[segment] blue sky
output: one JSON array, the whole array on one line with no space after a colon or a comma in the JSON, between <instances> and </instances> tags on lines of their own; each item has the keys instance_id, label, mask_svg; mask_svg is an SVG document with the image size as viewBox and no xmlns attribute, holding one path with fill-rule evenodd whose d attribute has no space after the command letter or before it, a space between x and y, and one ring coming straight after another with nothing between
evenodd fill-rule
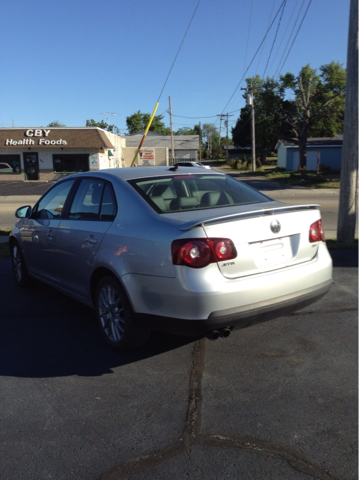
<instances>
[{"instance_id":1,"label":"blue sky","mask_svg":"<svg viewBox=\"0 0 359 480\"><path fill-rule=\"evenodd\" d=\"M157 101L171 66L199 0L31 0L8 0L2 3L0 26L0 35L2 66L0 76L0 128L8 127L45 126L56 120L70 127L85 126L87 119L106 120L105 112L117 113L109 119L124 134L126 130L126 117L137 111L151 113ZM283 0L201 0L176 62L160 99L157 114L164 114L164 123L169 126L168 106L171 97L174 129L201 123L219 123L217 115L223 113L233 114L229 124L234 123L244 102L240 88L245 86L245 81L239 84L251 61L252 64L244 78L257 74L275 76L290 71L295 74L308 62L314 69L333 60L346 65L347 40L349 16L349 0L287 0L282 15L281 10L256 57L253 58ZM309 9L287 60L282 64L309 3Z\"/></svg>"}]
</instances>

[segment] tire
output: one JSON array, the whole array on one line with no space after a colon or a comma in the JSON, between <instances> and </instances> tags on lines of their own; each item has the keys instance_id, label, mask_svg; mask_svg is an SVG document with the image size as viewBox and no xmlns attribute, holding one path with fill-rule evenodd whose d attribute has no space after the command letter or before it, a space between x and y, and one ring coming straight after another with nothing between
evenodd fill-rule
<instances>
[{"instance_id":1,"label":"tire","mask_svg":"<svg viewBox=\"0 0 359 480\"><path fill-rule=\"evenodd\" d=\"M19 287L24 287L28 286L31 282L30 283L30 278L21 250L17 241L13 240L11 243L10 250L11 255L12 265L14 276L16 282Z\"/></svg>"},{"instance_id":2,"label":"tire","mask_svg":"<svg viewBox=\"0 0 359 480\"><path fill-rule=\"evenodd\" d=\"M148 340L150 330L137 326L134 317L132 309L125 292L117 279L112 276L106 276L101 279L96 290L95 304L97 321L102 335L107 343L114 349L121 352L128 351L141 346Z\"/></svg>"}]
</instances>

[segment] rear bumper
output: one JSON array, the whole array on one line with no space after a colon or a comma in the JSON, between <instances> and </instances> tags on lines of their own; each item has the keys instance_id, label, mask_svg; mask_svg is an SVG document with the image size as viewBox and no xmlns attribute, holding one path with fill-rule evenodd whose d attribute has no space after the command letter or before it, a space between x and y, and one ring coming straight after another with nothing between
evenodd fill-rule
<instances>
[{"instance_id":1,"label":"rear bumper","mask_svg":"<svg viewBox=\"0 0 359 480\"><path fill-rule=\"evenodd\" d=\"M183 319L147 314L135 313L137 322L141 325L152 329L180 335L185 335L192 336L203 335L210 331L230 326L237 328L243 328L280 317L301 309L315 302L325 295L330 290L332 283L332 279L310 288L305 289L292 294L282 296L266 301L260 302L250 305L212 312L206 319L198 320Z\"/></svg>"}]
</instances>

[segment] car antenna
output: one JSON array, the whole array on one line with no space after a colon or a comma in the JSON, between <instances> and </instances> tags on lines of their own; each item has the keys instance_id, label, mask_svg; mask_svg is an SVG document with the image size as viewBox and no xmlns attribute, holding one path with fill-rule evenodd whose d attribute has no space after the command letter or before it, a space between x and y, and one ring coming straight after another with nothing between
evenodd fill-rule
<instances>
[{"instance_id":1,"label":"car antenna","mask_svg":"<svg viewBox=\"0 0 359 480\"><path fill-rule=\"evenodd\" d=\"M172 166L174 167L169 168L170 171L178 171L179 166L177 165Z\"/></svg>"}]
</instances>

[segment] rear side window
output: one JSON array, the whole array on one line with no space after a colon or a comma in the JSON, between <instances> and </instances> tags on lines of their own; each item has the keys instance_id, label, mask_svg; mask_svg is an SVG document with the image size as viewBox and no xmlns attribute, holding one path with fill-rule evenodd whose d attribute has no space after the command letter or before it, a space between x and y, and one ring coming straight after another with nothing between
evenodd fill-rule
<instances>
[{"instance_id":1,"label":"rear side window","mask_svg":"<svg viewBox=\"0 0 359 480\"><path fill-rule=\"evenodd\" d=\"M157 177L142 179L128 181L152 207L159 213L170 213L179 211L198 210L242 205L247 204L261 203L271 201L271 199L245 184L225 175L220 175L206 174L202 175L196 174L189 174L185 175L178 175L166 177Z\"/></svg>"},{"instance_id":2,"label":"rear side window","mask_svg":"<svg viewBox=\"0 0 359 480\"><path fill-rule=\"evenodd\" d=\"M116 212L116 204L113 192L111 186L102 180L96 179L83 179L80 184L74 197L69 214L69 219L84 220L96 220L111 221L115 218Z\"/></svg>"},{"instance_id":3,"label":"rear side window","mask_svg":"<svg viewBox=\"0 0 359 480\"><path fill-rule=\"evenodd\" d=\"M100 215L100 219L104 221L113 221L115 217L116 213L116 203L114 195L112 188L109 184L105 184L101 207Z\"/></svg>"}]
</instances>

